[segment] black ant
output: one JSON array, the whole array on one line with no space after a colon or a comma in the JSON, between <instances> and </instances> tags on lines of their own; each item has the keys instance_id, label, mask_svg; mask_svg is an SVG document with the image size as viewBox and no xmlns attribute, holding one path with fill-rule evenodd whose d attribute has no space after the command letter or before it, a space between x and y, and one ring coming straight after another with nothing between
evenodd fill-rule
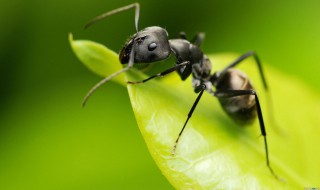
<instances>
[{"instance_id":1,"label":"black ant","mask_svg":"<svg viewBox=\"0 0 320 190\"><path fill-rule=\"evenodd\" d=\"M237 59L221 71L215 73L211 75L211 63L207 56L201 51L200 46L204 38L204 34L200 33L190 42L186 39L186 35L181 32L178 39L168 39L168 34L166 30L157 26L148 27L139 31L138 26L140 6L137 2L105 13L95 18L85 25L86 28L99 21L111 15L128 10L135 7L135 26L136 32L126 43L120 52L119 59L122 64L128 64L125 68L108 76L95 85L86 95L83 102L83 107L94 91L103 84L121 73L128 71L136 63L150 63L167 59L172 53L176 59L176 65L162 72L141 81L131 82L126 82L129 84L137 84L144 83L156 77L161 77L175 71L179 74L182 80L186 80L192 74L192 83L194 90L198 95L189 112L186 120L173 146L172 155L174 155L178 142L202 95L205 90L218 99L222 107L229 116L236 122L242 125L251 124L258 115L261 133L264 139L266 159L266 164L273 176L279 179L270 165L268 148L265 128L261 108L257 94L245 73L233 68L247 58L252 56L254 58L260 73L264 87L267 91L268 87L260 61L257 55L254 51L250 51L244 54ZM212 91L214 86L217 91Z\"/></svg>"}]
</instances>

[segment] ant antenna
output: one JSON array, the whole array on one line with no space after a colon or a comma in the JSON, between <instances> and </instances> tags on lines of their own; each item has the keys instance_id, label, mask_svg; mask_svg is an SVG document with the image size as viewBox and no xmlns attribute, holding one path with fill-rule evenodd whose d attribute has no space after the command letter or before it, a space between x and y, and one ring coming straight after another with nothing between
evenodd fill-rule
<instances>
[{"instance_id":1,"label":"ant antenna","mask_svg":"<svg viewBox=\"0 0 320 190\"><path fill-rule=\"evenodd\" d=\"M115 9L111 11L105 13L99 16L98 16L87 23L84 27L84 29L86 29L97 22L102 20L105 18L114 14L128 10L132 8L135 8L135 28L137 33L138 31L138 24L140 11L140 7L139 3L134 3L129 5ZM102 85L111 79L120 74L127 71L133 66L134 62L134 47L135 43L133 43L128 64L129 65L125 68L110 75L99 82L94 86L90 89L90 90L86 95L83 101L82 106L84 107L90 96ZM133 42L135 41L133 38Z\"/></svg>"},{"instance_id":2,"label":"ant antenna","mask_svg":"<svg viewBox=\"0 0 320 190\"><path fill-rule=\"evenodd\" d=\"M105 13L93 19L87 23L84 27L84 29L86 29L97 22L104 19L105 18L114 14L125 11L132 8L135 8L135 24L136 32L138 32L138 24L140 11L140 7L139 3L135 3L122 7L118 8L111 11Z\"/></svg>"},{"instance_id":3,"label":"ant antenna","mask_svg":"<svg viewBox=\"0 0 320 190\"><path fill-rule=\"evenodd\" d=\"M130 58L128 64L128 66L119 71L116 72L103 79L90 89L88 93L86 95L82 103L82 107L85 107L86 103L91 95L102 85L111 79L120 74L127 71L133 66L134 62L134 47L135 43L133 43L131 52L130 53Z\"/></svg>"}]
</instances>

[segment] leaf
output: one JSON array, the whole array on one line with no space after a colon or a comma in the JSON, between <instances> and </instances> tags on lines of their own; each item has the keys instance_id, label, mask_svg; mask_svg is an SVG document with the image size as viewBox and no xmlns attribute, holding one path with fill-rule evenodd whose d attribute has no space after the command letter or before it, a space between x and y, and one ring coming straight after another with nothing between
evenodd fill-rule
<instances>
[{"instance_id":1,"label":"leaf","mask_svg":"<svg viewBox=\"0 0 320 190\"><path fill-rule=\"evenodd\" d=\"M174 73L159 80L155 79L141 85L127 85L131 102L138 125L153 158L170 183L177 189L300 189L306 187L320 187L320 180L320 155L318 148L320 141L318 137L320 122L318 115L320 108L319 96L311 89L293 77L284 74L269 66L264 65L273 101L271 107L270 98L262 88L261 81L255 63L250 58L239 67L249 75L257 90L262 106L266 126L271 164L276 173L286 182L279 181L272 176L266 165L263 138L259 138L260 132L257 120L251 127L242 128L232 122L220 107L216 98L206 94L202 97L179 142L175 156L171 155L172 148L190 109L197 96L193 91L190 79L184 82ZM116 55L104 46L93 42L80 40L74 41L70 38L71 45L75 53L84 64L100 75L106 76L121 68L116 68L115 64L120 65ZM213 68L219 70L235 59L238 55L225 53L209 56L213 63ZM137 70L133 69L125 74L128 81L137 81L145 78L148 76ZM119 83L125 86L125 81ZM120 79L114 79L117 83ZM275 121L271 119L273 114ZM99 67L104 68L103 72Z\"/></svg>"},{"instance_id":2,"label":"leaf","mask_svg":"<svg viewBox=\"0 0 320 190\"><path fill-rule=\"evenodd\" d=\"M102 45L88 40L79 40L73 41L73 36L70 32L69 37L69 42L75 54L80 61L85 64L86 67L93 72L101 76L107 76L111 74L115 71L121 69L120 62L118 58L118 55L113 51L106 48ZM116 77L112 80L123 85L125 85L123 78L117 77Z\"/></svg>"}]
</instances>

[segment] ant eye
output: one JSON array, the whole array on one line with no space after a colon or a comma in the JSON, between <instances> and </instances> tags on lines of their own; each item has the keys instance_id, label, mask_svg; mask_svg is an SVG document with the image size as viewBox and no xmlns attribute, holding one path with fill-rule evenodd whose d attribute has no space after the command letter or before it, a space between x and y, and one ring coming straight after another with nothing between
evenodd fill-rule
<instances>
[{"instance_id":1,"label":"ant eye","mask_svg":"<svg viewBox=\"0 0 320 190\"><path fill-rule=\"evenodd\" d=\"M151 43L148 45L148 49L149 51L153 51L155 48L156 50L157 44L153 42L154 43Z\"/></svg>"}]
</instances>

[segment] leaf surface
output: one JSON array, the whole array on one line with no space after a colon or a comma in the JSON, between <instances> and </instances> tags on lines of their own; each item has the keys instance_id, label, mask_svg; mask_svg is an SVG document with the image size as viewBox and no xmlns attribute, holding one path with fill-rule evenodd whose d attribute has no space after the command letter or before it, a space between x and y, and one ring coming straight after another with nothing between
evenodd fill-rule
<instances>
[{"instance_id":1,"label":"leaf surface","mask_svg":"<svg viewBox=\"0 0 320 190\"><path fill-rule=\"evenodd\" d=\"M264 65L266 75L270 88L269 94L263 90L257 67L252 59L248 59L238 67L247 73L257 90L262 106L266 127L271 165L275 171L285 182L277 180L272 176L266 165L263 138L259 137L260 133L259 125L257 121L250 127L240 127L231 120L223 111L216 98L205 93L188 124L178 144L175 157L171 155L174 143L186 119L188 113L197 96L193 91L190 78L186 81L181 81L177 74L173 73L160 79L155 79L143 84L135 85L126 85L125 81L119 77L112 79L127 88L138 125L148 147L150 153L160 169L173 186L178 189L300 189L306 187L320 187L320 155L319 150L320 138L318 138L320 121L318 115L320 111L320 103L318 94L295 78L280 72L269 66ZM106 76L121 69L117 54L97 43L85 40L79 40L73 41L70 35L69 40L76 55L89 69L101 76ZM209 55L213 63L214 70L220 70L239 55L229 53ZM126 75L126 81L137 81L147 78L145 74L133 68Z\"/></svg>"}]
</instances>

